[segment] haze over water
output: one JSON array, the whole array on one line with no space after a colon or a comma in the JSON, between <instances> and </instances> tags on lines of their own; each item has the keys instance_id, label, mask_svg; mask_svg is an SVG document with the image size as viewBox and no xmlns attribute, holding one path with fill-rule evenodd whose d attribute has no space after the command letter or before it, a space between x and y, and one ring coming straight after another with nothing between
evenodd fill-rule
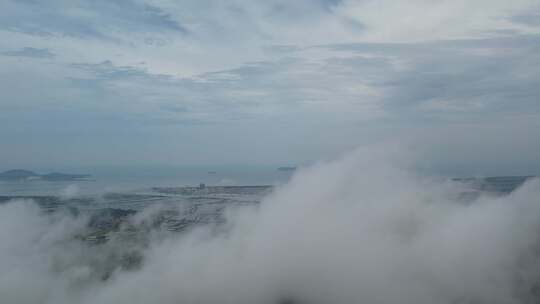
<instances>
[{"instance_id":1,"label":"haze over water","mask_svg":"<svg viewBox=\"0 0 540 304\"><path fill-rule=\"evenodd\" d=\"M143 191L152 187L197 186L202 183L213 186L278 185L286 183L293 173L292 171L281 171L275 166L188 166L184 167L171 167L167 168L161 167L131 168L127 167L119 168L115 167L109 168L86 168L72 169L68 172L92 174L90 178L80 181L73 180L63 181L41 181L37 180L27 181L0 181L0 195L61 195L67 188L76 189L78 195L103 194L109 192Z\"/></svg>"}]
</instances>

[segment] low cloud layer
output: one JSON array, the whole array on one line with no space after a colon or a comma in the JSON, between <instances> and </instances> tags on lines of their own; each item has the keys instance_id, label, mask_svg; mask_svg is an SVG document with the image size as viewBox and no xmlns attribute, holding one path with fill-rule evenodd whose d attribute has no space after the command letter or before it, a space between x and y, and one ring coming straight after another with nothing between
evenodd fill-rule
<instances>
[{"instance_id":1,"label":"low cloud layer","mask_svg":"<svg viewBox=\"0 0 540 304\"><path fill-rule=\"evenodd\" d=\"M144 251L144 262L139 270L118 270L105 282L92 277L93 269L84 250L67 240L81 228L81 222L68 216L51 220L30 202L14 201L0 206L0 293L3 303L357 303L535 303L539 298L540 266L538 247L540 183L533 179L510 195L499 197L485 195L468 204L458 199L465 186L449 182L427 179L416 174L407 157L374 151L358 151L341 159L300 170L290 183L269 196L256 208L235 208L228 212L226 233L202 227L182 236L156 237Z\"/></svg>"}]
</instances>

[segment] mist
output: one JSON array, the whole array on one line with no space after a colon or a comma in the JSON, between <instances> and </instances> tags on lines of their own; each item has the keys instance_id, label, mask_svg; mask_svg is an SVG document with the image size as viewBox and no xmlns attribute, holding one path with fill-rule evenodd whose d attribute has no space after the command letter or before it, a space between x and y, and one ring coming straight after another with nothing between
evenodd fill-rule
<instances>
[{"instance_id":1,"label":"mist","mask_svg":"<svg viewBox=\"0 0 540 304\"><path fill-rule=\"evenodd\" d=\"M470 203L459 200L459 194L465 191L464 185L450 180L430 178L416 174L414 157L388 152L359 150L342 158L300 169L289 183L276 189L257 206L229 208L226 212L226 222L218 228L208 225L198 226L180 235L150 229L143 241L128 244L112 239L106 246L92 247L73 240L90 219L65 212L46 214L32 201L15 200L0 206L0 297L4 303L316 303L536 303L539 297L540 277L540 181L531 180L507 196L482 195ZM102 269L122 252L137 252L143 261L136 267L116 267L103 278ZM145 225L161 206L156 206L139 213L130 220L137 225Z\"/></svg>"}]
</instances>

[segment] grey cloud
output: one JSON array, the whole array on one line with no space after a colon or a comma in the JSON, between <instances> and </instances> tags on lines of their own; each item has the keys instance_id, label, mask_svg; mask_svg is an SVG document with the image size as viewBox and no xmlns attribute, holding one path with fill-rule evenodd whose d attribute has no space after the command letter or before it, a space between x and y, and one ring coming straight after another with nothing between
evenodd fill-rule
<instances>
[{"instance_id":1,"label":"grey cloud","mask_svg":"<svg viewBox=\"0 0 540 304\"><path fill-rule=\"evenodd\" d=\"M116 31L149 33L172 32L185 34L187 30L168 14L158 7L136 1L84 1L69 1L57 0L48 2L28 1L11 1L7 2L2 13L0 13L0 28L6 30L44 36L67 36L85 38L97 38L118 39L113 35Z\"/></svg>"},{"instance_id":2,"label":"grey cloud","mask_svg":"<svg viewBox=\"0 0 540 304\"><path fill-rule=\"evenodd\" d=\"M260 38L267 39L275 36L273 29L291 24L310 24L325 16L331 16L333 8L341 4L342 0L314 0L288 1L277 0L248 3L237 2L223 3L211 0L185 1L181 3L168 3L166 8L162 8L155 1L119 0L76 1L58 0L44 2L38 1L23 1L7 0L0 15L0 29L40 36L65 36L81 38L93 38L130 43L122 34L129 33L139 33L147 36L142 38L143 43L160 46L168 41L162 37L155 37L156 34L179 35L183 37L187 34L211 43L230 41L235 38L246 39ZM342 21L355 28L363 27L359 22L346 19Z\"/></svg>"},{"instance_id":3,"label":"grey cloud","mask_svg":"<svg viewBox=\"0 0 540 304\"><path fill-rule=\"evenodd\" d=\"M18 57L43 58L54 58L55 54L50 51L51 50L29 47L24 47L24 48L17 50L0 52L0 55Z\"/></svg>"},{"instance_id":4,"label":"grey cloud","mask_svg":"<svg viewBox=\"0 0 540 304\"><path fill-rule=\"evenodd\" d=\"M83 63L71 64L71 68L79 72L83 72L85 76L71 77L67 78L71 85L91 98L110 105L111 109L128 121L132 124L141 125L191 125L210 124L217 120L222 121L228 119L227 111L218 114L218 109L209 101L210 97L206 97L203 89L194 81L190 79L180 79L165 75L151 73L141 68L129 66L119 66L109 60L98 63ZM118 109L125 109L119 113Z\"/></svg>"},{"instance_id":5,"label":"grey cloud","mask_svg":"<svg viewBox=\"0 0 540 304\"><path fill-rule=\"evenodd\" d=\"M367 78L356 75L350 71L339 71L339 65L331 63L313 64L299 57L289 57L278 60L248 63L237 68L198 75L193 78L176 78L165 75L153 74L140 68L125 66L116 66L110 61L93 64L83 63L70 65L76 70L84 72L87 76L69 77L71 84L83 92L87 92L100 99L112 99L113 104L129 103L133 109L139 107L147 109L144 113L145 118L137 117L139 121L146 123L165 121L169 124L174 122L183 123L187 121L212 124L217 122L226 123L231 121L244 120L285 115L299 111L306 106L316 112L322 111L316 108L327 103L332 104L334 99L340 99L340 103L354 102L355 94L346 92L347 87L352 86L361 81L367 82ZM363 67L363 72L386 65L383 59L365 60L356 58L356 67ZM339 109L337 103L332 106ZM292 69L298 74L290 73Z\"/></svg>"},{"instance_id":6,"label":"grey cloud","mask_svg":"<svg viewBox=\"0 0 540 304\"><path fill-rule=\"evenodd\" d=\"M529 26L538 27L540 26L540 13L536 12L530 12L528 13L520 14L512 16L508 19L512 22Z\"/></svg>"},{"instance_id":7,"label":"grey cloud","mask_svg":"<svg viewBox=\"0 0 540 304\"><path fill-rule=\"evenodd\" d=\"M434 152L440 163L475 153L475 161L464 167L469 171L487 154L502 151L505 144L511 147L500 159L515 167L514 150L517 146L521 158L530 149L527 164L538 163L537 148L540 144L533 134L538 133L540 117L539 89L540 35L517 35L517 29L536 26L537 14L534 10L509 17L507 11L499 11L504 24L493 27L478 20L478 33L463 33L496 38L430 41L419 43L369 43L327 44L336 41L361 41L387 26L393 31L393 20L382 20L383 26L357 16L354 1L320 0L217 1L213 0L161 1L148 0L46 1L31 0L19 1L5 0L0 11L0 30L4 43L0 48L0 92L0 116L4 126L0 132L7 160L50 162L51 156L61 163L69 156L77 163L84 157L87 161L127 162L125 156L135 153L143 160L188 162L200 159L201 150L207 156L203 161L264 162L280 158L313 159L334 155L357 145L425 132L445 143L449 137L458 138L451 144L443 145L435 140L427 140L447 153ZM441 39L461 26L449 24L450 29L433 28L434 35ZM381 3L381 16L387 16L394 4ZM412 29L426 21L419 18L411 21ZM450 125L460 125L452 132L440 133ZM466 6L474 10L482 8L486 2ZM516 128L506 129L505 125L516 125L517 120L524 121ZM464 147L459 153L447 152L457 146ZM505 138L519 138L508 145ZM28 58L52 58L56 60L32 60ZM468 12L448 12L457 16ZM498 124L504 125L499 130L491 127ZM465 141L461 133L471 134ZM67 146L73 153L62 151Z\"/></svg>"},{"instance_id":8,"label":"grey cloud","mask_svg":"<svg viewBox=\"0 0 540 304\"><path fill-rule=\"evenodd\" d=\"M149 74L145 70L138 68L130 66L117 66L113 64L109 59L100 63L77 63L70 65L74 68L88 72L94 76L95 76L95 79L102 80L108 80L142 78L156 78L167 79L170 77L165 75L161 75Z\"/></svg>"},{"instance_id":9,"label":"grey cloud","mask_svg":"<svg viewBox=\"0 0 540 304\"><path fill-rule=\"evenodd\" d=\"M188 112L188 108L186 106L176 105L165 105L161 106L161 110L162 109L166 111L170 111L172 112L183 113Z\"/></svg>"},{"instance_id":10,"label":"grey cloud","mask_svg":"<svg viewBox=\"0 0 540 304\"><path fill-rule=\"evenodd\" d=\"M425 119L445 120L457 117L466 120L490 116L540 112L540 107L536 98L540 93L536 81L540 76L535 63L539 61L540 37L535 35L488 39L444 41L405 44L379 43L344 44L302 48L295 46L277 47L276 52L285 55L279 59L248 63L235 68L201 74L191 78L181 78L151 73L140 67L115 65L111 60L95 63L75 63L68 67L78 72L65 76L72 87L89 99L108 101L112 109L128 109L124 114L144 123L163 121L167 123L189 121L201 123L212 123L301 114L312 119L325 116L330 110L354 120L361 120L365 117L377 118L380 111L392 115L399 120L421 121ZM331 50L323 59L311 59L303 53L318 49Z\"/></svg>"},{"instance_id":11,"label":"grey cloud","mask_svg":"<svg viewBox=\"0 0 540 304\"><path fill-rule=\"evenodd\" d=\"M540 93L536 80L540 75L533 63L540 61L537 51L540 47L540 38L534 35L491 39L443 41L424 43L398 44L356 44L323 46L335 52L335 56L318 60L310 60L302 57L302 52L310 50L287 45L284 54L294 54L298 57L283 57L279 60L248 63L236 68L202 74L192 78L179 79L164 75L156 75L139 68L115 66L110 60L95 64L73 64L75 68L89 73L92 77L72 80L96 91L112 90L116 82L130 82L134 102L155 104L156 113L171 113L161 117L169 122L189 116L203 123L279 115L301 112L305 115L322 115L329 109L343 112L352 119L358 114L358 121L365 117L378 117L374 113L381 111L403 121L447 120L457 118L467 120L500 115L517 115L521 113L539 113L540 107L536 98ZM116 96L126 95L126 92L115 92ZM342 52L348 54L338 56Z\"/></svg>"},{"instance_id":12,"label":"grey cloud","mask_svg":"<svg viewBox=\"0 0 540 304\"><path fill-rule=\"evenodd\" d=\"M325 7L328 9L334 8L335 7L343 3L343 0L316 0L320 3Z\"/></svg>"},{"instance_id":13,"label":"grey cloud","mask_svg":"<svg viewBox=\"0 0 540 304\"><path fill-rule=\"evenodd\" d=\"M404 67L384 70L379 68L369 71L368 74L377 75L378 81L372 82L374 86L380 87L384 93L382 100L385 110L402 118L437 116L441 119L456 117L467 119L490 116L495 114L508 115L527 112L540 113L540 106L536 97L540 95L540 89L537 83L540 73L535 67L540 63L538 52L540 48L540 36L535 35L487 39L442 41L425 43L397 44L354 44L330 46L333 50L392 57L402 63ZM343 67L351 66L350 59L341 59Z\"/></svg>"},{"instance_id":14,"label":"grey cloud","mask_svg":"<svg viewBox=\"0 0 540 304\"><path fill-rule=\"evenodd\" d=\"M268 52L285 54L288 53L293 53L299 51L301 51L303 48L293 45L272 45L264 47L264 50Z\"/></svg>"}]
</instances>

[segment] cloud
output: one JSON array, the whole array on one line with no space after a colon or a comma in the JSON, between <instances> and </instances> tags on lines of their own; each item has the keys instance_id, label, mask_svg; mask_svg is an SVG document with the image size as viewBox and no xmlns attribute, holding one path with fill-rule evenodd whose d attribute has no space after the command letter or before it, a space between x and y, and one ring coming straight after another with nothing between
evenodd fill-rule
<instances>
[{"instance_id":1,"label":"cloud","mask_svg":"<svg viewBox=\"0 0 540 304\"><path fill-rule=\"evenodd\" d=\"M158 229L130 243L113 234L107 244L90 246L77 240L76 236L85 233L86 218L75 218L67 214L45 214L29 201L14 201L0 206L0 292L4 303L131 303L270 303L415 303L534 303L539 297L536 287L539 280L540 261L538 253L539 205L540 182L533 179L510 195L498 196L483 195L466 203L458 198L468 188L458 183L419 176L414 168L415 155L400 148L385 147L381 150L363 149L338 159L299 170L290 183L279 188L255 207L230 207L226 212L226 224L218 230L203 226L176 235L164 233ZM157 216L159 208L151 207L134 216L132 224L143 226ZM126 268L118 258L127 253L136 254L143 261L139 268ZM116 269L104 278L103 270Z\"/></svg>"},{"instance_id":2,"label":"cloud","mask_svg":"<svg viewBox=\"0 0 540 304\"><path fill-rule=\"evenodd\" d=\"M489 31L497 30L512 29L528 32L526 29L507 22L506 18L510 15L518 15L536 9L537 2L528 0L522 0L509 2L504 0L490 1L484 0L472 2L468 1L427 1L419 0L395 3L394 1L356 1L346 1L336 9L336 13L361 22L369 29L363 38L368 41L377 42L413 42L465 38L478 38L485 37Z\"/></svg>"},{"instance_id":3,"label":"cloud","mask_svg":"<svg viewBox=\"0 0 540 304\"><path fill-rule=\"evenodd\" d=\"M0 52L0 55L18 57L40 58L48 58L46 59L54 58L55 56L56 55L47 49L42 49L29 47L25 47L19 50L10 51L6 51Z\"/></svg>"},{"instance_id":4,"label":"cloud","mask_svg":"<svg viewBox=\"0 0 540 304\"><path fill-rule=\"evenodd\" d=\"M540 111L536 98L540 93L533 83L537 73L530 63L540 60L536 54L540 46L540 41L537 35L468 40L453 40L424 43L392 44L360 44L338 45L331 48L335 50L360 54L377 54L395 59L398 63L395 69L386 71L379 69L373 71L369 74L380 76L370 83L385 94L381 99L387 112L393 112L401 116L407 115L417 116L443 115L439 118L455 116L465 120L478 118L488 115L512 115L518 113L536 113Z\"/></svg>"},{"instance_id":5,"label":"cloud","mask_svg":"<svg viewBox=\"0 0 540 304\"><path fill-rule=\"evenodd\" d=\"M527 13L517 14L510 17L510 21L515 23L522 24L528 26L535 27L539 27L540 25L540 13L536 12L531 12Z\"/></svg>"},{"instance_id":6,"label":"cloud","mask_svg":"<svg viewBox=\"0 0 540 304\"><path fill-rule=\"evenodd\" d=\"M0 56L3 99L0 103L0 115L8 124L1 134L20 146L13 134L23 137L40 135L61 142L60 135L98 137L98 133L121 134L125 141L128 129L156 139L155 146L173 144L164 134L182 134L179 141L195 143L200 135L207 138L204 151L216 150L210 142L224 140L242 146L237 133L249 129L251 142L263 133L275 142L264 144L267 160L286 153L279 147L289 147L314 159L364 143L417 133L422 127L433 130L458 124L489 123L494 120L516 121L524 118L534 128L538 114L536 70L540 40L534 28L511 19L535 14L535 4L527 0L485 2L413 1L397 4L384 1L243 1L133 1L63 2L59 0L47 3L32 1L7 3L0 22L0 46L6 56ZM28 60L12 56L33 54L55 60ZM202 154L194 153L177 159L197 158ZM56 119L48 123L42 118L45 113ZM292 148L300 143L299 138L306 142L303 148ZM169 149L187 150L182 144ZM48 36L32 35L41 30ZM131 147L140 144L129 138ZM327 134L322 142L317 134ZM247 153L235 161L248 158Z\"/></svg>"},{"instance_id":7,"label":"cloud","mask_svg":"<svg viewBox=\"0 0 540 304\"><path fill-rule=\"evenodd\" d=\"M94 1L90 2L57 0L46 3L35 1L7 1L1 16L0 27L5 30L26 33L31 35L46 36L69 36L83 38L94 38L119 39L119 32L134 32L157 33L167 32L172 33L185 34L186 30L158 7L136 1Z\"/></svg>"}]
</instances>

